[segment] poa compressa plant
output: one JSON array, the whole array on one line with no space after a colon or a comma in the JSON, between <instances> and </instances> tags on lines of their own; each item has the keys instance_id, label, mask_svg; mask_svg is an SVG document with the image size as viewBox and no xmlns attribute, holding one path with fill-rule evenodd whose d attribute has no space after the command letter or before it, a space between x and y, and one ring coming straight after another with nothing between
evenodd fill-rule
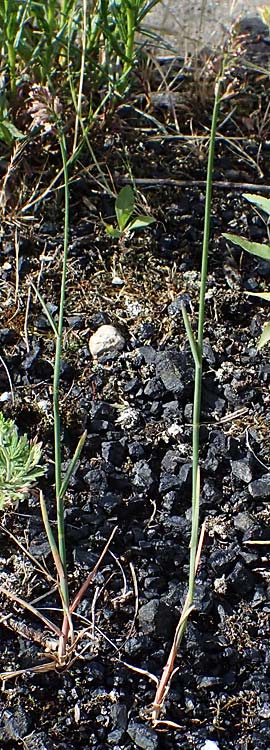
<instances>
[{"instance_id":1,"label":"poa compressa plant","mask_svg":"<svg viewBox=\"0 0 270 750\"><path fill-rule=\"evenodd\" d=\"M0 591L39 618L58 640L57 652L49 654L47 662L40 667L33 667L29 671L38 672L68 666L74 657L75 646L80 635L75 638L72 620L72 616L94 577L116 531L115 527L96 565L80 588L72 602L70 600L67 572L65 527L64 522L65 496L70 480L78 461L86 439L86 431L82 434L75 451L64 473L62 469L62 457L59 386L61 361L63 342L63 327L67 270L69 229L69 185L66 143L61 116L61 106L59 100L51 95L47 88L42 86L34 86L31 96L31 112L34 129L54 130L59 142L62 157L64 180L65 208L64 219L64 242L62 260L62 268L58 323L55 323L47 307L46 302L34 286L35 291L50 324L55 338L53 393L54 447L55 493L57 537L56 542L48 514L46 500L41 491L40 496L41 512L57 575L57 586L61 602L62 616L62 627L60 628L47 618L38 609L2 587ZM31 471L35 471L34 461L38 462L39 458L38 445L32 445L27 467ZM6 477L8 482L10 471L9 455L4 443L3 460L6 456ZM1 675L3 680L24 672L20 670L16 672L6 672ZM18 444L27 461L25 440ZM16 435L8 425L10 440L13 439L16 448ZM48 572L38 564L39 568L48 579ZM25 468L25 482L29 484L30 479ZM34 560L25 548L24 553Z\"/></svg>"},{"instance_id":2,"label":"poa compressa plant","mask_svg":"<svg viewBox=\"0 0 270 750\"><path fill-rule=\"evenodd\" d=\"M205 312L205 302L208 266L212 193L213 171L216 133L221 95L221 89L226 63L226 56L224 56L222 69L216 83L209 145L207 175L205 205L203 242L201 268L200 290L197 335L194 334L189 316L183 300L182 312L184 323L195 365L195 375L193 397L192 444L192 518L191 525L188 592L185 599L169 656L163 670L162 676L157 682L157 687L152 712L152 720L155 727L160 723L160 714L175 668L175 662L187 625L188 619L194 608L194 596L196 575L200 560L205 528L203 524L199 535L200 485L199 452L200 446L200 427L203 351L203 339Z\"/></svg>"},{"instance_id":3,"label":"poa compressa plant","mask_svg":"<svg viewBox=\"0 0 270 750\"><path fill-rule=\"evenodd\" d=\"M33 667L32 671L42 671L68 666L74 656L76 642L71 618L95 574L115 533L114 529L96 565L82 585L74 599L70 601L67 571L65 529L64 525L65 495L85 442L86 431L82 435L66 470L62 471L62 455L59 393L68 256L69 230L69 172L87 138L90 126L108 101L116 102L115 94L121 98L127 89L136 58L135 47L135 34L145 16L158 0L130 0L112 4L107 1L90 3L85 0L78 4L75 0L46 0L42 5L31 1L21 4L8 0L0 7L2 63L8 82L0 115L0 133L8 145L23 135L12 124L12 104L16 99L23 71L27 68L32 127L26 139L32 135L37 139L40 132L52 133L57 138L62 158L62 168L48 188L22 208L22 213L37 205L62 175L64 187L64 237L58 323L52 318L44 298L32 283L34 289L53 332L55 343L53 394L55 497L57 537L56 541L49 518L46 498L40 493L41 512L55 566L62 613L62 628L58 627L38 610L7 590L1 589L3 593L36 616L54 635L58 642L57 652L48 656L47 663L40 667ZM151 217L134 217L135 201L133 190L125 187L115 201L119 242L131 232L153 222ZM57 92L52 96L52 82L57 80L75 117L75 123L72 155L68 154L65 124L62 117L62 107ZM86 78L92 82L87 112L81 112ZM33 464L37 456L37 445L31 445L31 462L26 467L33 477ZM52 580L46 569L34 561L39 570L47 579ZM4 481L8 480L10 466L6 462ZM15 673L3 673L2 678L13 677ZM82 138L78 138L78 124L81 124ZM29 486L30 478L27 473L24 487ZM27 550L22 551L32 559Z\"/></svg>"},{"instance_id":4,"label":"poa compressa plant","mask_svg":"<svg viewBox=\"0 0 270 750\"><path fill-rule=\"evenodd\" d=\"M243 237L229 233L224 233L223 235L226 239L242 248L244 250L253 255L266 261L270 261L270 245L250 241ZM245 194L242 196L254 206L265 213L270 217L270 199L264 197L251 194ZM257 345L258 350L264 347L270 340L270 322L265 325ZM248 296L256 297L260 299L270 301L270 292L248 292Z\"/></svg>"}]
</instances>

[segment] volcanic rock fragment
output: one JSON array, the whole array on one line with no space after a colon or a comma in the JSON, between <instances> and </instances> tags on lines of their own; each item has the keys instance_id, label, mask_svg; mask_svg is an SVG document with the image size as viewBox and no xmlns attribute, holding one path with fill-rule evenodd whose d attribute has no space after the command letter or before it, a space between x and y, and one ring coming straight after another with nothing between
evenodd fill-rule
<instances>
[{"instance_id":1,"label":"volcanic rock fragment","mask_svg":"<svg viewBox=\"0 0 270 750\"><path fill-rule=\"evenodd\" d=\"M245 483L250 483L252 479L252 472L250 467L248 463L245 459L241 459L237 460L232 460L231 462L231 466L233 475L242 481L247 482Z\"/></svg>"},{"instance_id":2,"label":"volcanic rock fragment","mask_svg":"<svg viewBox=\"0 0 270 750\"><path fill-rule=\"evenodd\" d=\"M182 380L183 380L184 363L183 359L179 353L171 351L165 351L163 352L159 352L156 358L156 376L161 380L167 391L172 392L179 397L183 393L184 387Z\"/></svg>"},{"instance_id":3,"label":"volcanic rock fragment","mask_svg":"<svg viewBox=\"0 0 270 750\"><path fill-rule=\"evenodd\" d=\"M129 735L134 742L137 747L142 748L142 750L156 750L158 746L158 736L156 732L152 729L143 724L131 720L128 726L127 731Z\"/></svg>"},{"instance_id":4,"label":"volcanic rock fragment","mask_svg":"<svg viewBox=\"0 0 270 750\"><path fill-rule=\"evenodd\" d=\"M258 479L253 481L249 483L248 488L251 495L256 498L265 498L270 496L270 474L268 473Z\"/></svg>"}]
</instances>

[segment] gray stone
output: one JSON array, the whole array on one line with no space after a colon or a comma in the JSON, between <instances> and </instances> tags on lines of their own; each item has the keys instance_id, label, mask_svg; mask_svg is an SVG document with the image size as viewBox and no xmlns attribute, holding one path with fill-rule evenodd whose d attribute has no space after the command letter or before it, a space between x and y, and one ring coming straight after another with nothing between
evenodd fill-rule
<instances>
[{"instance_id":1,"label":"gray stone","mask_svg":"<svg viewBox=\"0 0 270 750\"><path fill-rule=\"evenodd\" d=\"M237 550L235 546L231 546L226 549L215 549L210 556L210 562L211 566L216 574L221 575L226 572L232 567L236 560Z\"/></svg>"},{"instance_id":2,"label":"gray stone","mask_svg":"<svg viewBox=\"0 0 270 750\"><path fill-rule=\"evenodd\" d=\"M241 459L239 460L232 460L231 463L231 467L233 475L242 481L249 483L252 481L252 472L248 463L245 459Z\"/></svg>"},{"instance_id":3,"label":"gray stone","mask_svg":"<svg viewBox=\"0 0 270 750\"><path fill-rule=\"evenodd\" d=\"M123 734L122 730L116 729L110 732L107 737L109 745L113 745L113 750L115 750L119 747L118 743L121 741Z\"/></svg>"},{"instance_id":4,"label":"gray stone","mask_svg":"<svg viewBox=\"0 0 270 750\"><path fill-rule=\"evenodd\" d=\"M31 724L31 720L29 715L20 706L16 706L13 710L5 709L2 713L0 721L0 739L4 741L9 740L19 741L29 732Z\"/></svg>"},{"instance_id":5,"label":"gray stone","mask_svg":"<svg viewBox=\"0 0 270 750\"><path fill-rule=\"evenodd\" d=\"M247 568L239 561L236 564L234 568L227 578L227 582L235 593L242 596L247 594L251 592L255 585L256 579L252 572Z\"/></svg>"},{"instance_id":6,"label":"gray stone","mask_svg":"<svg viewBox=\"0 0 270 750\"><path fill-rule=\"evenodd\" d=\"M183 358L179 353L171 351L167 351L163 352L159 352L156 358L156 376L161 380L167 391L172 392L178 396L183 393L184 387L182 380L185 366L184 363Z\"/></svg>"},{"instance_id":7,"label":"gray stone","mask_svg":"<svg viewBox=\"0 0 270 750\"><path fill-rule=\"evenodd\" d=\"M190 309L190 301L191 303L190 295L183 293L174 299L172 303L169 304L167 312L172 317L182 317L182 312L183 306L189 313Z\"/></svg>"},{"instance_id":8,"label":"gray stone","mask_svg":"<svg viewBox=\"0 0 270 750\"><path fill-rule=\"evenodd\" d=\"M192 476L192 465L190 462L183 464L180 469L178 477L179 479L179 488L187 488L191 486Z\"/></svg>"},{"instance_id":9,"label":"gray stone","mask_svg":"<svg viewBox=\"0 0 270 750\"><path fill-rule=\"evenodd\" d=\"M117 702L111 706L111 716L113 723L113 727L116 728L120 729L123 731L125 731L127 724L127 707L119 702Z\"/></svg>"},{"instance_id":10,"label":"gray stone","mask_svg":"<svg viewBox=\"0 0 270 750\"><path fill-rule=\"evenodd\" d=\"M259 710L259 716L266 719L270 719L270 703L267 701L263 703Z\"/></svg>"},{"instance_id":11,"label":"gray stone","mask_svg":"<svg viewBox=\"0 0 270 750\"><path fill-rule=\"evenodd\" d=\"M164 392L164 388L160 380L154 377L149 380L144 389L144 391L145 395L151 398L160 398Z\"/></svg>"},{"instance_id":12,"label":"gray stone","mask_svg":"<svg viewBox=\"0 0 270 750\"><path fill-rule=\"evenodd\" d=\"M234 527L238 530L244 532L245 532L252 527L254 523L252 518L250 515L247 511L244 511L237 514L234 519Z\"/></svg>"},{"instance_id":13,"label":"gray stone","mask_svg":"<svg viewBox=\"0 0 270 750\"><path fill-rule=\"evenodd\" d=\"M49 738L42 732L33 732L30 736L24 737L23 742L25 750L53 750L52 744Z\"/></svg>"},{"instance_id":14,"label":"gray stone","mask_svg":"<svg viewBox=\"0 0 270 750\"><path fill-rule=\"evenodd\" d=\"M173 474L163 474L161 477L159 487L159 491L161 495L171 491L171 490L179 488L180 484L179 483L179 478L177 475Z\"/></svg>"},{"instance_id":15,"label":"gray stone","mask_svg":"<svg viewBox=\"0 0 270 750\"><path fill-rule=\"evenodd\" d=\"M133 483L136 488L140 491L149 491L152 487L154 482L153 475L151 468L148 463L144 460L139 460L134 464L133 475Z\"/></svg>"},{"instance_id":16,"label":"gray stone","mask_svg":"<svg viewBox=\"0 0 270 750\"><path fill-rule=\"evenodd\" d=\"M139 614L139 623L144 633L148 634L155 632L156 617L158 612L159 606L159 599L152 599L147 603L140 607Z\"/></svg>"},{"instance_id":17,"label":"gray stone","mask_svg":"<svg viewBox=\"0 0 270 750\"><path fill-rule=\"evenodd\" d=\"M89 346L90 352L93 358L97 358L103 356L104 354L122 351L125 345L125 340L121 333L112 325L105 325L100 326L94 334L90 337Z\"/></svg>"},{"instance_id":18,"label":"gray stone","mask_svg":"<svg viewBox=\"0 0 270 750\"><path fill-rule=\"evenodd\" d=\"M102 444L102 455L105 460L110 463L114 466L121 467L124 460L125 454L125 448L124 444L120 441L103 441Z\"/></svg>"},{"instance_id":19,"label":"gray stone","mask_svg":"<svg viewBox=\"0 0 270 750\"><path fill-rule=\"evenodd\" d=\"M266 498L270 496L270 474L268 473L258 479L253 481L248 485L248 489L252 497L259 498Z\"/></svg>"},{"instance_id":20,"label":"gray stone","mask_svg":"<svg viewBox=\"0 0 270 750\"><path fill-rule=\"evenodd\" d=\"M107 479L105 471L99 467L92 467L84 476L84 481L89 487L92 493L98 494L107 490Z\"/></svg>"},{"instance_id":21,"label":"gray stone","mask_svg":"<svg viewBox=\"0 0 270 750\"><path fill-rule=\"evenodd\" d=\"M164 473L175 473L179 467L181 462L181 456L179 452L179 451L169 449L165 454L162 460L161 464L161 468Z\"/></svg>"},{"instance_id":22,"label":"gray stone","mask_svg":"<svg viewBox=\"0 0 270 750\"><path fill-rule=\"evenodd\" d=\"M127 731L130 737L137 747L142 748L142 750L157 750L158 744L158 736L154 730L143 724L131 720L128 726Z\"/></svg>"}]
</instances>

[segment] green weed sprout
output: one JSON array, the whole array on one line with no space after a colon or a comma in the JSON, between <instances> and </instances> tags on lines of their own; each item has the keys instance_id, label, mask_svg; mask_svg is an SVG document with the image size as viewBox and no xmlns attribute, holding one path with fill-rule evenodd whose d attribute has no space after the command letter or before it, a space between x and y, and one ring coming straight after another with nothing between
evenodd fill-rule
<instances>
[{"instance_id":1,"label":"green weed sprout","mask_svg":"<svg viewBox=\"0 0 270 750\"><path fill-rule=\"evenodd\" d=\"M38 443L36 439L29 441L26 434L19 436L17 427L14 421L10 419L6 419L0 411L0 511L9 503L16 503L27 495L39 476L43 475L45 470L39 463L41 455L41 443Z\"/></svg>"},{"instance_id":2,"label":"green weed sprout","mask_svg":"<svg viewBox=\"0 0 270 750\"><path fill-rule=\"evenodd\" d=\"M155 219L151 216L142 214L134 215L136 206L135 203L135 196L134 191L131 186L125 186L120 191L115 202L115 211L118 227L116 228L112 225L106 224L106 231L109 236L124 241L128 234L131 232L143 229L155 222Z\"/></svg>"},{"instance_id":3,"label":"green weed sprout","mask_svg":"<svg viewBox=\"0 0 270 750\"><path fill-rule=\"evenodd\" d=\"M232 243L237 245L249 253L262 259L270 262L270 244L262 244L250 241L240 236L228 233L224 233L223 236ZM253 205L261 210L270 216L270 200L264 197L251 194L245 194L242 196ZM261 335L257 344L257 349L260 350L270 341L270 321L264 327ZM270 301L270 292L248 292L249 296L257 297L264 300Z\"/></svg>"}]
</instances>

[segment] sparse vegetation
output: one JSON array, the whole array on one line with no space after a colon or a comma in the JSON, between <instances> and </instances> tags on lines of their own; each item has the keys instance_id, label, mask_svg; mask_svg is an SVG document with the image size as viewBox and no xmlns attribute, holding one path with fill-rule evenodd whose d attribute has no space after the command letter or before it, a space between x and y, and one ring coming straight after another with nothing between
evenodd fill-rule
<instances>
[{"instance_id":1,"label":"sparse vegetation","mask_svg":"<svg viewBox=\"0 0 270 750\"><path fill-rule=\"evenodd\" d=\"M0 333L3 411L0 415L0 495L2 551L0 629L9 628L15 635L3 640L2 682L24 675L35 679L33 692L16 683L5 695L9 709L0 716L0 742L48 747L93 748L163 747L164 735L153 730L166 728L166 747L202 745L205 726L212 736L226 737L226 750L257 747L257 723L269 715L267 697L263 697L269 626L259 524L268 524L269 457L258 429L266 431L270 416L262 384L270 374L266 358L258 377L252 341L260 334L262 318L250 320L250 305L240 285L232 292L223 271L224 227L235 229L243 185L256 168L262 179L261 158L269 108L263 112L265 91L255 79L257 110L246 93L246 69L239 71L236 30L232 54L209 53L195 60L155 59L155 51L140 66L142 43L136 35L156 0L46 0L42 2L3 0L0 10L2 60L0 102L2 248L0 281L2 325ZM109 325L121 335L121 348L100 349L93 360L89 339ZM262 259L270 260L270 246L225 232L224 238ZM270 199L244 193L246 199L270 217ZM229 259L237 283L246 264L237 256ZM261 141L256 154L257 132L250 144L251 114L256 115ZM18 728L12 712L17 698L19 711L26 714L25 726ZM245 172L235 176L235 152L245 159ZM267 322L257 348L270 340L270 326ZM207 269L211 235L214 239L210 273ZM151 728L145 721L145 705L151 706ZM29 507L18 504L34 489ZM48 475L39 492L35 486L46 470ZM243 536L254 552L242 553ZM254 292L255 296L270 300L270 291ZM21 644L24 638L32 644L28 654ZM45 719L43 732L33 723ZM247 289L259 289L253 277ZM114 273L117 258L122 276ZM212 196L214 181L221 192ZM223 114L217 136L218 112ZM269 176L267 156L263 168ZM263 231L256 225L257 239Z\"/></svg>"},{"instance_id":2,"label":"sparse vegetation","mask_svg":"<svg viewBox=\"0 0 270 750\"><path fill-rule=\"evenodd\" d=\"M6 419L0 410L0 510L6 510L11 506L16 504L27 496L36 483L38 478L44 474L45 469L40 464L42 446L36 439L29 441L26 434L19 436L17 427L12 419Z\"/></svg>"},{"instance_id":3,"label":"sparse vegetation","mask_svg":"<svg viewBox=\"0 0 270 750\"><path fill-rule=\"evenodd\" d=\"M265 243L265 244L250 241L243 237L234 234L224 233L224 237L231 242L237 245L247 252L266 261L270 261L270 245ZM270 214L270 199L264 197L251 194L244 194L244 198L250 202L254 207L265 213L269 218ZM264 347L270 340L270 323L266 323L257 345L258 350ZM248 292L249 296L256 297L263 300L270 301L270 292Z\"/></svg>"}]
</instances>

